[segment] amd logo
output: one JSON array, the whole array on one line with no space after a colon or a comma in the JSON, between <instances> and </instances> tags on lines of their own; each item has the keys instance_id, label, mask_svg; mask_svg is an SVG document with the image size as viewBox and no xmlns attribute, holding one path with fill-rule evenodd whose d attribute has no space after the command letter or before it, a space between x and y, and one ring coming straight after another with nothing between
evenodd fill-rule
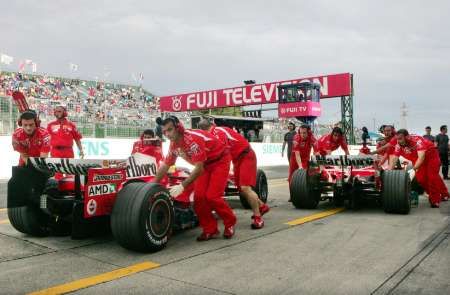
<instances>
[{"instance_id":1,"label":"amd logo","mask_svg":"<svg viewBox=\"0 0 450 295\"><path fill-rule=\"evenodd\" d=\"M116 193L116 186L113 184L101 184L97 185L93 185L89 186L88 191L88 195L89 197L96 196L105 195L109 194Z\"/></svg>"}]
</instances>

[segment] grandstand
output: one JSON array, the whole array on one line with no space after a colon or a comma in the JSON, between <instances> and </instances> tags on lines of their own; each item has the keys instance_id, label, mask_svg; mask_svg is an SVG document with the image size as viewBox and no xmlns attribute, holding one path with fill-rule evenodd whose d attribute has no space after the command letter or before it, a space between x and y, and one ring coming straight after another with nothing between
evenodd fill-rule
<instances>
[{"instance_id":1,"label":"grandstand","mask_svg":"<svg viewBox=\"0 0 450 295\"><path fill-rule=\"evenodd\" d=\"M37 111L44 126L53 119L53 107L61 104L67 107L70 120L75 121L82 134L86 137L137 137L143 129L154 127L154 120L159 114L159 98L139 86L135 86L112 83L39 75L25 74L14 72L4 72L0 73L0 135L11 134L16 127L15 120L18 116L18 112L10 97L13 90L20 90L25 94L31 107Z\"/></svg>"}]
</instances>

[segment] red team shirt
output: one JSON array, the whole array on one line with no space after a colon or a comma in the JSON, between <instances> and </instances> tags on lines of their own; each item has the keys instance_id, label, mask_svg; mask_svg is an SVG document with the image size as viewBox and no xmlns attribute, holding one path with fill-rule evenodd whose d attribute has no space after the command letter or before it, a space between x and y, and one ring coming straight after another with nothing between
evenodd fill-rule
<instances>
[{"instance_id":1,"label":"red team shirt","mask_svg":"<svg viewBox=\"0 0 450 295\"><path fill-rule=\"evenodd\" d=\"M178 155L191 164L194 164L200 162L206 162L206 164L210 161L214 161L220 158L226 148L224 144L208 132L201 130L195 130L185 129L182 140L178 143L171 141L168 153L164 161L165 164L170 166L175 164Z\"/></svg>"},{"instance_id":2,"label":"red team shirt","mask_svg":"<svg viewBox=\"0 0 450 295\"><path fill-rule=\"evenodd\" d=\"M50 143L52 147L73 147L73 140L81 140L82 136L77 129L74 123L65 118L61 120L57 120L50 122L47 126L47 130L51 137Z\"/></svg>"},{"instance_id":3,"label":"red team shirt","mask_svg":"<svg viewBox=\"0 0 450 295\"><path fill-rule=\"evenodd\" d=\"M309 156L312 148L316 149L316 145L317 141L313 135L309 133L306 139L304 139L297 133L294 137L293 142L293 146L292 151L295 157L294 151L298 151L300 154L303 161L303 156L308 156L308 160L309 160Z\"/></svg>"},{"instance_id":4,"label":"red team shirt","mask_svg":"<svg viewBox=\"0 0 450 295\"><path fill-rule=\"evenodd\" d=\"M148 144L146 143L142 140L138 140L133 144L133 148L131 154L138 153L140 153L154 157L158 163L162 160L163 156L162 153L162 149L160 145L160 143L158 143L159 145Z\"/></svg>"},{"instance_id":5,"label":"red team shirt","mask_svg":"<svg viewBox=\"0 0 450 295\"><path fill-rule=\"evenodd\" d=\"M47 131L43 128L39 127L35 131L31 136L27 135L23 129L19 128L13 133L12 138L12 144L14 150L20 153L26 153L30 157L40 157L40 153L48 153L50 150L50 137ZM21 157L19 161L19 166L23 166L25 164Z\"/></svg>"},{"instance_id":6,"label":"red team shirt","mask_svg":"<svg viewBox=\"0 0 450 295\"><path fill-rule=\"evenodd\" d=\"M211 133L222 141L226 145L229 147L231 156L233 160L237 160L242 153L250 148L248 141L241 135L235 131L230 128L226 127L222 127L212 126Z\"/></svg>"},{"instance_id":7,"label":"red team shirt","mask_svg":"<svg viewBox=\"0 0 450 295\"><path fill-rule=\"evenodd\" d=\"M434 144L430 141L427 140L420 136L416 135L409 135L408 137L406 146L402 146L398 144L396 138L394 143L396 143L395 148L394 155L398 157L401 156L414 163L418 158L418 153L416 152L422 151L426 152L430 150L435 148ZM391 144L394 142L392 139Z\"/></svg>"},{"instance_id":8,"label":"red team shirt","mask_svg":"<svg viewBox=\"0 0 450 295\"><path fill-rule=\"evenodd\" d=\"M333 151L341 147L344 151L348 152L348 146L346 141L344 137L340 137L338 141L336 141L336 142L332 140L332 136L333 135L329 134L320 138L317 142L317 150L320 154L325 155L326 151Z\"/></svg>"}]
</instances>

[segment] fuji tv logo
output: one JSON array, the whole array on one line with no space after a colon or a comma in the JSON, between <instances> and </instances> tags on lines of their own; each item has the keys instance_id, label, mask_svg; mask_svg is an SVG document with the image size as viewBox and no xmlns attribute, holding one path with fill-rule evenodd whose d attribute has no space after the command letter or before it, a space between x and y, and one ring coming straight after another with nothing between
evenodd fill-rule
<instances>
[{"instance_id":1,"label":"fuji tv logo","mask_svg":"<svg viewBox=\"0 0 450 295\"><path fill-rule=\"evenodd\" d=\"M177 96L174 96L172 99L172 107L174 111L180 111L182 106L181 105L181 97Z\"/></svg>"}]
</instances>

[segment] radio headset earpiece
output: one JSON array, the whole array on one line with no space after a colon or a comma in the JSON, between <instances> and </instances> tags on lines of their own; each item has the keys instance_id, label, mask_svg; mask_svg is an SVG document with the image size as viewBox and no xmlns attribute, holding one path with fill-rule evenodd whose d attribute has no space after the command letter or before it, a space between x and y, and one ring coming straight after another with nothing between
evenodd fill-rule
<instances>
[{"instance_id":1,"label":"radio headset earpiece","mask_svg":"<svg viewBox=\"0 0 450 295\"><path fill-rule=\"evenodd\" d=\"M17 123L19 127L22 127L22 119L27 119L23 117L31 117L28 119L34 119L36 126L36 127L40 127L40 124L41 122L38 117L36 112L33 110L29 110L31 109L27 110L22 113L21 114Z\"/></svg>"}]
</instances>

